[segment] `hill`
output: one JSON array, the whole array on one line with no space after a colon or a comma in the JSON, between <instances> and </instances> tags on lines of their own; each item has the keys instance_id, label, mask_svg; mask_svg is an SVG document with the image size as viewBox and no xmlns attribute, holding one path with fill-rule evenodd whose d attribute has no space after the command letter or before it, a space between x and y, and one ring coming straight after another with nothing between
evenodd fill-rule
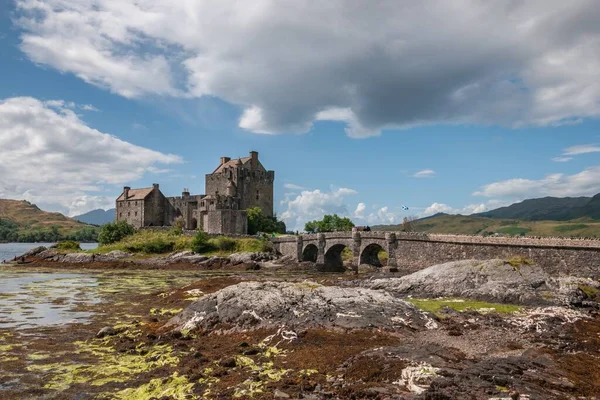
<instances>
[{"instance_id":1,"label":"hill","mask_svg":"<svg viewBox=\"0 0 600 400\"><path fill-rule=\"evenodd\" d=\"M450 215L441 215L414 221L413 226L416 231L429 233L483 235L497 233L507 235L550 236L585 237L600 237L600 221L581 220L565 221L526 221L514 219L499 219L476 216ZM402 225L382 225L371 227L375 230L388 231L401 231Z\"/></svg>"},{"instance_id":2,"label":"hill","mask_svg":"<svg viewBox=\"0 0 600 400\"><path fill-rule=\"evenodd\" d=\"M88 241L95 240L97 230L93 227L65 216L57 212L48 212L42 210L34 204L24 201L4 199L0 199L0 241L11 241L32 242L47 241L51 242L64 239L72 239L82 241Z\"/></svg>"},{"instance_id":3,"label":"hill","mask_svg":"<svg viewBox=\"0 0 600 400\"><path fill-rule=\"evenodd\" d=\"M567 197L563 198L549 197L534 199L530 199L504 207L474 215L481 217L507 219L517 219L531 221L540 221L544 220L561 221L566 221L581 218L588 218L596 220L600 220L600 193L592 198L588 197Z\"/></svg>"},{"instance_id":4,"label":"hill","mask_svg":"<svg viewBox=\"0 0 600 400\"><path fill-rule=\"evenodd\" d=\"M87 224L96 225L103 225L114 221L116 216L116 209L107 209L109 210L98 209L90 211L84 214L73 217L73 219Z\"/></svg>"}]
</instances>

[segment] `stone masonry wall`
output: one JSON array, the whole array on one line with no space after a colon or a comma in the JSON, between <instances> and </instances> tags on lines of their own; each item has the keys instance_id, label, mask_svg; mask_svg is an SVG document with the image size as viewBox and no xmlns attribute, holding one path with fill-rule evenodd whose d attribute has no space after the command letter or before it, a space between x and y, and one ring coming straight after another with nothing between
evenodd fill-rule
<instances>
[{"instance_id":1,"label":"stone masonry wall","mask_svg":"<svg viewBox=\"0 0 600 400\"><path fill-rule=\"evenodd\" d=\"M494 258L507 259L520 256L532 260L550 274L556 276L563 274L590 277L600 277L600 248L586 247L573 248L565 247L550 247L489 243L456 243L433 241L415 241L399 240L396 255L396 259L398 267L401 273L406 274L414 272L436 264L452 261L471 259L490 259Z\"/></svg>"}]
</instances>

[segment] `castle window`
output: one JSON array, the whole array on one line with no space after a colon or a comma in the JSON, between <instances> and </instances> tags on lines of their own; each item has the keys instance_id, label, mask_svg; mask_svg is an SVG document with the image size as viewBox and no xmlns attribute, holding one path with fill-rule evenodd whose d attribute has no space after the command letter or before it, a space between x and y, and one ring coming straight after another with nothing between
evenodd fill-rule
<instances>
[{"instance_id":1,"label":"castle window","mask_svg":"<svg viewBox=\"0 0 600 400\"><path fill-rule=\"evenodd\" d=\"M139 212L135 212L135 217L137 217L138 213Z\"/></svg>"},{"instance_id":2,"label":"castle window","mask_svg":"<svg viewBox=\"0 0 600 400\"><path fill-rule=\"evenodd\" d=\"M131 215L130 211L129 213L128 211L128 217L132 216Z\"/></svg>"},{"instance_id":3,"label":"castle window","mask_svg":"<svg viewBox=\"0 0 600 400\"><path fill-rule=\"evenodd\" d=\"M122 218L122 213L119 213L119 217Z\"/></svg>"},{"instance_id":4,"label":"castle window","mask_svg":"<svg viewBox=\"0 0 600 400\"><path fill-rule=\"evenodd\" d=\"M256 193L256 200L259 200L259 190L257 190Z\"/></svg>"}]
</instances>

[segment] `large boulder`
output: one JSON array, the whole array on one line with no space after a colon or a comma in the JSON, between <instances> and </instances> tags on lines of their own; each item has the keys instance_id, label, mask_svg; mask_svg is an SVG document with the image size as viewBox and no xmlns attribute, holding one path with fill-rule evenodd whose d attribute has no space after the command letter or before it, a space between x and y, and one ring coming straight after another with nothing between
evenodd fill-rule
<instances>
[{"instance_id":1,"label":"large boulder","mask_svg":"<svg viewBox=\"0 0 600 400\"><path fill-rule=\"evenodd\" d=\"M258 262L265 261L269 261L274 259L274 255L270 253L264 252L242 252L240 253L234 253L229 256L232 265L236 265L244 263Z\"/></svg>"},{"instance_id":2,"label":"large boulder","mask_svg":"<svg viewBox=\"0 0 600 400\"><path fill-rule=\"evenodd\" d=\"M525 264L514 266L502 260L495 259L486 261L476 260L465 260L436 265L399 278L374 279L363 283L364 287L389 291L399 296L430 297L454 297L477 298L502 302L517 303L547 303L548 299L544 297L543 293L551 290L547 285L550 277L538 266Z\"/></svg>"},{"instance_id":3,"label":"large boulder","mask_svg":"<svg viewBox=\"0 0 600 400\"><path fill-rule=\"evenodd\" d=\"M432 266L409 275L397 278L374 279L362 282L361 286L369 288L386 290L398 296L427 297L451 297L474 298L507 303L542 305L580 305L590 300L589 295L598 289L598 282L589 279L568 277L552 278L542 268L536 265L521 264L513 265L503 260L496 259L487 261L470 260L451 262Z\"/></svg>"},{"instance_id":4,"label":"large boulder","mask_svg":"<svg viewBox=\"0 0 600 400\"><path fill-rule=\"evenodd\" d=\"M288 282L244 282L226 288L197 300L168 322L166 327L175 330L185 330L200 328L207 330L222 329L244 330L264 328L275 328L284 325L289 328L304 328L313 327L351 329L375 328L391 330L403 327L414 329L424 329L437 327L435 321L428 315L408 303L385 292L362 288L349 288L322 286L313 282L292 283Z\"/></svg>"}]
</instances>

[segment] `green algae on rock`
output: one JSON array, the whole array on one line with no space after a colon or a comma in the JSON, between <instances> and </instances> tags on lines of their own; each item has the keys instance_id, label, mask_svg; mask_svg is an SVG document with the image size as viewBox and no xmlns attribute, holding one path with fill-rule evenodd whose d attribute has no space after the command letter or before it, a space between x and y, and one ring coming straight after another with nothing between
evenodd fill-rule
<instances>
[{"instance_id":1,"label":"green algae on rock","mask_svg":"<svg viewBox=\"0 0 600 400\"><path fill-rule=\"evenodd\" d=\"M496 303L491 303L469 299L451 298L440 298L436 299L407 299L407 301L422 310L433 313L439 317L443 317L440 312L441 308L448 307L458 312L469 311L473 311L481 313L511 313L520 311L522 308L516 305Z\"/></svg>"},{"instance_id":2,"label":"green algae on rock","mask_svg":"<svg viewBox=\"0 0 600 400\"><path fill-rule=\"evenodd\" d=\"M122 390L112 395L107 396L107 398L127 400L145 400L154 398L159 399L166 398L176 400L182 400L197 399L193 392L194 383L190 382L186 376L181 376L175 371L171 376L166 379L162 378L156 378L151 380L147 383L137 388L130 388Z\"/></svg>"}]
</instances>

